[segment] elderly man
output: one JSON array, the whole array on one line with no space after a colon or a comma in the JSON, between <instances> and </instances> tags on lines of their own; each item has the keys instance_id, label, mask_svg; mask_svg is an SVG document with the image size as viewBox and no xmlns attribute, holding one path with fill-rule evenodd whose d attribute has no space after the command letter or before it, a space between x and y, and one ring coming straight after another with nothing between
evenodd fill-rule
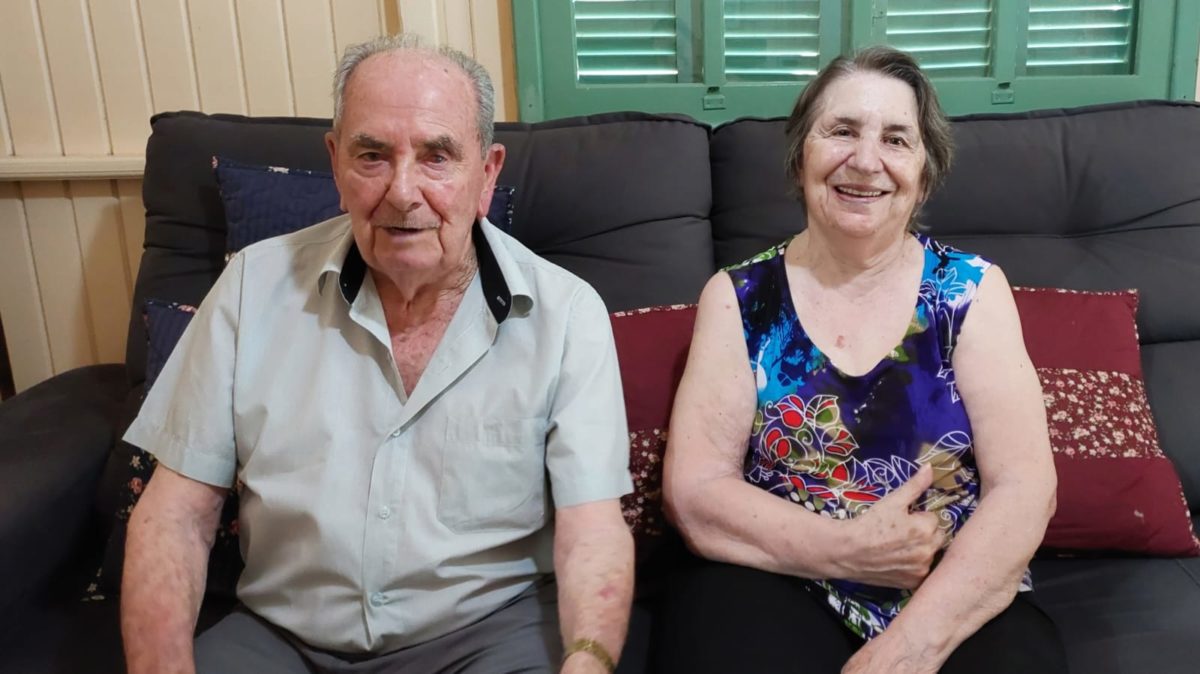
<instances>
[{"instance_id":1,"label":"elderly man","mask_svg":"<svg viewBox=\"0 0 1200 674\"><path fill-rule=\"evenodd\" d=\"M131 519L122 605L122 627L130 672L243 672L609 672L624 640L632 588L632 543L616 500L630 490L626 426L611 330L603 303L587 284L527 250L484 219L506 148L492 143L493 89L485 70L459 52L426 48L410 37L392 37L348 48L336 75L334 127L326 139L345 216L250 247L233 258L201 307L125 439L157 455L158 467ZM203 593L206 564L223 499L235 481L240 495L240 536L246 567L238 585L239 609L195 640L191 639Z\"/></svg>"}]
</instances>

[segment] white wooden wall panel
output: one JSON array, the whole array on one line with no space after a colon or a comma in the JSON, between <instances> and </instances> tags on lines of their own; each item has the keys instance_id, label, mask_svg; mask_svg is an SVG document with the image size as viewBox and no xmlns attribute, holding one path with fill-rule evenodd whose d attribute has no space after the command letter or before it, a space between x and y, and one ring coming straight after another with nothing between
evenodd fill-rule
<instances>
[{"instance_id":1,"label":"white wooden wall panel","mask_svg":"<svg viewBox=\"0 0 1200 674\"><path fill-rule=\"evenodd\" d=\"M158 112L176 110L199 109L199 102L187 14L184 0L139 0L140 22L149 74L153 111Z\"/></svg>"},{"instance_id":2,"label":"white wooden wall panel","mask_svg":"<svg viewBox=\"0 0 1200 674\"><path fill-rule=\"evenodd\" d=\"M362 0L330 0L335 43L335 51L339 60L348 45L360 43L386 32L383 6L379 3L373 3Z\"/></svg>"},{"instance_id":3,"label":"white wooden wall panel","mask_svg":"<svg viewBox=\"0 0 1200 674\"><path fill-rule=\"evenodd\" d=\"M126 282L126 257L124 248L120 204L114 193L111 181L73 181L69 185L74 209L77 237L85 280L86 296L92 322L92 336L98 362L124 362L124 357L130 307L129 292Z\"/></svg>"},{"instance_id":4,"label":"white wooden wall panel","mask_svg":"<svg viewBox=\"0 0 1200 674\"><path fill-rule=\"evenodd\" d=\"M442 0L442 18L440 22L442 29L441 43L467 54L471 55L474 50L474 42L472 30L472 11L469 0Z\"/></svg>"},{"instance_id":5,"label":"white wooden wall panel","mask_svg":"<svg viewBox=\"0 0 1200 674\"><path fill-rule=\"evenodd\" d=\"M111 149L105 117L101 85L86 3L79 0L40 0L41 21L63 147L63 155L107 155Z\"/></svg>"},{"instance_id":6,"label":"white wooden wall panel","mask_svg":"<svg viewBox=\"0 0 1200 674\"><path fill-rule=\"evenodd\" d=\"M85 364L123 359L132 292L142 253L145 222L141 179L108 180L96 155L136 156L144 151L151 113L181 109L253 114L327 116L331 114L330 79L337 60L347 46L402 27L473 55L491 72L497 84L497 119L507 119L513 87L510 0L0 0L0 167L40 157L61 157L63 171L96 167L92 180L0 182L0 307L17 390L23 390L52 375Z\"/></svg>"},{"instance_id":7,"label":"white wooden wall panel","mask_svg":"<svg viewBox=\"0 0 1200 674\"><path fill-rule=\"evenodd\" d=\"M49 340L51 358L56 372L97 362L92 343L89 309L78 238L73 224L74 216L71 201L67 195L64 182L33 182L24 184L22 189L34 261Z\"/></svg>"},{"instance_id":8,"label":"white wooden wall panel","mask_svg":"<svg viewBox=\"0 0 1200 674\"><path fill-rule=\"evenodd\" d=\"M196 70L201 110L205 112L245 114L247 110L246 93L234 0L188 0L188 6L193 49L196 56Z\"/></svg>"},{"instance_id":9,"label":"white wooden wall panel","mask_svg":"<svg viewBox=\"0 0 1200 674\"><path fill-rule=\"evenodd\" d=\"M473 57L487 69L493 80L496 97L495 114L498 121L517 120L514 99L513 111L509 111L509 101L513 99L509 92L513 90L513 83L509 81L514 78L511 32L511 16L502 16L500 4L504 3L506 11L510 11L508 7L508 0L487 0L472 3L472 17L471 22L473 50ZM507 18L508 26L503 23Z\"/></svg>"},{"instance_id":10,"label":"white wooden wall panel","mask_svg":"<svg viewBox=\"0 0 1200 674\"><path fill-rule=\"evenodd\" d=\"M284 11L288 51L295 105L295 115L312 117L331 117L333 110L330 79L336 64L331 8L328 0L287 0Z\"/></svg>"},{"instance_id":11,"label":"white wooden wall panel","mask_svg":"<svg viewBox=\"0 0 1200 674\"><path fill-rule=\"evenodd\" d=\"M244 71L247 89L249 114L257 116L291 116L295 111L291 86L291 74L289 69L283 13L280 0L237 0L236 4Z\"/></svg>"},{"instance_id":12,"label":"white wooden wall panel","mask_svg":"<svg viewBox=\"0 0 1200 674\"><path fill-rule=\"evenodd\" d=\"M10 357L16 390L20 391L51 376L54 372L40 294L22 199L17 186L11 183L0 183L0 285L0 314L3 318L5 337Z\"/></svg>"},{"instance_id":13,"label":"white wooden wall panel","mask_svg":"<svg viewBox=\"0 0 1200 674\"><path fill-rule=\"evenodd\" d=\"M0 157L8 156L13 154L12 142L6 110L4 95L2 78L0 78Z\"/></svg>"},{"instance_id":14,"label":"white wooden wall panel","mask_svg":"<svg viewBox=\"0 0 1200 674\"><path fill-rule=\"evenodd\" d=\"M39 15L35 0L10 0L0 4L0 81L4 86L8 117L15 154L31 156L49 156L61 154L60 137L51 93L49 73L42 41Z\"/></svg>"},{"instance_id":15,"label":"white wooden wall panel","mask_svg":"<svg viewBox=\"0 0 1200 674\"><path fill-rule=\"evenodd\" d=\"M137 0L90 0L91 31L94 39L99 75L112 151L115 155L137 155L143 152L149 132L148 120L152 110L148 74L136 4Z\"/></svg>"},{"instance_id":16,"label":"white wooden wall panel","mask_svg":"<svg viewBox=\"0 0 1200 674\"><path fill-rule=\"evenodd\" d=\"M140 180L120 180L115 182L120 208L123 237L124 252L126 259L126 284L128 297L133 298L133 283L139 270L144 241L145 223L145 211L141 194L142 184Z\"/></svg>"}]
</instances>

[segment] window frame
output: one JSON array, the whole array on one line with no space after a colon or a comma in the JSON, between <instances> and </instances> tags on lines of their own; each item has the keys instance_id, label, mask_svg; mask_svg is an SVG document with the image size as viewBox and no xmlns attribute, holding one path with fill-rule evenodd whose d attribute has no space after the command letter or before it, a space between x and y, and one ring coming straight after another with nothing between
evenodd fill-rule
<instances>
[{"instance_id":1,"label":"window frame","mask_svg":"<svg viewBox=\"0 0 1200 674\"><path fill-rule=\"evenodd\" d=\"M993 26L995 36L992 72L986 77L945 77L932 80L948 114L1002 113L1140 99L1194 100L1196 95L1197 55L1200 44L1200 0L1140 0L1134 42L1134 73L1126 75L1037 76L1018 73L1028 29L1029 0L995 0ZM802 86L794 82L768 83L725 82L722 51L704 49L704 82L673 84L578 84L575 75L576 55L571 1L512 0L512 6L520 119L527 122L617 110L681 113L711 124L748 116L770 117L788 114ZM824 66L838 54L885 41L887 0L820 0L819 66ZM721 3L704 1L704 44L724 43Z\"/></svg>"}]
</instances>

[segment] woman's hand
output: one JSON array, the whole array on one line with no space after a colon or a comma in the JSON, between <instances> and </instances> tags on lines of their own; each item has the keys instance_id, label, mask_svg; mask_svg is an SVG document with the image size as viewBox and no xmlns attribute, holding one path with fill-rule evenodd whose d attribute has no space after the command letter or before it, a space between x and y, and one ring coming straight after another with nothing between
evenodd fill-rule
<instances>
[{"instance_id":1,"label":"woman's hand","mask_svg":"<svg viewBox=\"0 0 1200 674\"><path fill-rule=\"evenodd\" d=\"M842 668L841 674L936 674L942 663L934 654L934 649L927 648L917 640L913 639L907 633L889 628L879 636L866 643Z\"/></svg>"},{"instance_id":2,"label":"woman's hand","mask_svg":"<svg viewBox=\"0 0 1200 674\"><path fill-rule=\"evenodd\" d=\"M925 512L911 512L910 508L932 484L933 472L931 466L923 465L918 472L905 483L888 494L865 513L847 523L849 542L845 554L837 562L843 569L838 578L880 586L913 590L919 586L929 573L935 556L944 543L944 535L939 531L937 514Z\"/></svg>"}]
</instances>

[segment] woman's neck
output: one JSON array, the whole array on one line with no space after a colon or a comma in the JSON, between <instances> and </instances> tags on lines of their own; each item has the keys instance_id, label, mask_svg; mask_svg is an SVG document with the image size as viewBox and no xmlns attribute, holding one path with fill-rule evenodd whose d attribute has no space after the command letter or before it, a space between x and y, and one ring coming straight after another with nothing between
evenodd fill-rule
<instances>
[{"instance_id":1,"label":"woman's neck","mask_svg":"<svg viewBox=\"0 0 1200 674\"><path fill-rule=\"evenodd\" d=\"M830 235L817 228L810 227L796 236L789 248L788 261L807 269L814 279L823 286L848 290L858 286L868 288L877 286L878 282L903 269L910 237L907 229L875 237L853 238Z\"/></svg>"}]
</instances>

